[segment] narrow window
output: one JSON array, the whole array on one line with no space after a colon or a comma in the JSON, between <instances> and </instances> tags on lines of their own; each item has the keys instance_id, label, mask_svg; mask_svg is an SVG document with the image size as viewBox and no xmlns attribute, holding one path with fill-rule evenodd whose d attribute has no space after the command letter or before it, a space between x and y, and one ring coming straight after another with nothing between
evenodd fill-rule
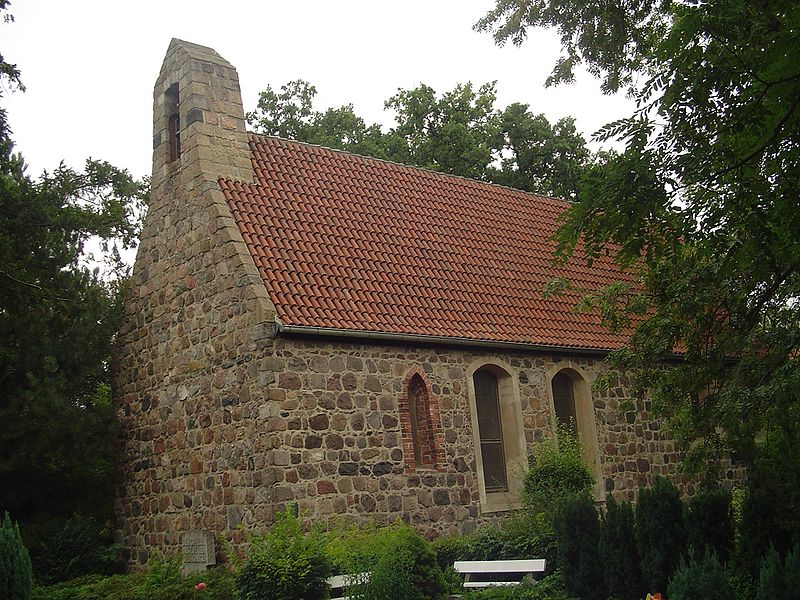
<instances>
[{"instance_id":1,"label":"narrow window","mask_svg":"<svg viewBox=\"0 0 800 600\"><path fill-rule=\"evenodd\" d=\"M497 379L491 372L484 370L477 370L473 376L480 443L485 486L486 492L501 492L508 491L508 485L501 419Z\"/></svg>"},{"instance_id":2,"label":"narrow window","mask_svg":"<svg viewBox=\"0 0 800 600\"><path fill-rule=\"evenodd\" d=\"M177 160L181 154L179 106L180 102L178 84L176 83L169 87L165 93L165 99L164 106L167 119L167 131L169 147L169 158L170 162Z\"/></svg>"},{"instance_id":3,"label":"narrow window","mask_svg":"<svg viewBox=\"0 0 800 600\"><path fill-rule=\"evenodd\" d=\"M566 373L561 372L556 374L552 381L552 388L555 413L558 424L567 428L574 433L577 432L577 419L574 394L573 381Z\"/></svg>"},{"instance_id":4,"label":"narrow window","mask_svg":"<svg viewBox=\"0 0 800 600\"><path fill-rule=\"evenodd\" d=\"M430 400L426 385L419 375L414 375L409 383L408 394L408 401L414 457L414 463L417 468L434 468L436 461L436 457L433 426L430 407Z\"/></svg>"},{"instance_id":5,"label":"narrow window","mask_svg":"<svg viewBox=\"0 0 800 600\"><path fill-rule=\"evenodd\" d=\"M181 153L180 140L180 131L179 126L180 120L179 115L176 114L169 117L169 132L170 154L170 161L174 161L178 159Z\"/></svg>"}]
</instances>

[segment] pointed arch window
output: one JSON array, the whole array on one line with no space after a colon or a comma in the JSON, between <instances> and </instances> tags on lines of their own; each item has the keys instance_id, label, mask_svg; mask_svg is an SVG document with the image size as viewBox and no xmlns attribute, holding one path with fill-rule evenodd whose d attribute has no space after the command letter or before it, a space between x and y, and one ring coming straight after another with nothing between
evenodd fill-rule
<instances>
[{"instance_id":1,"label":"pointed arch window","mask_svg":"<svg viewBox=\"0 0 800 600\"><path fill-rule=\"evenodd\" d=\"M410 416L411 433L413 448L414 463L417 468L435 468L436 460L435 435L431 416L430 397L426 386L419 374L415 374L409 383L408 392L408 404Z\"/></svg>"}]
</instances>

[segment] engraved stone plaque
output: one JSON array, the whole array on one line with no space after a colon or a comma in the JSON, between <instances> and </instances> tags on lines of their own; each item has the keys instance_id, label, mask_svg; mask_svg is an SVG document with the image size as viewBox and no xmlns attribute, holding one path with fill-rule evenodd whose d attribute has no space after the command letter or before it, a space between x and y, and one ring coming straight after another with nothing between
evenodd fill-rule
<instances>
[{"instance_id":1,"label":"engraved stone plaque","mask_svg":"<svg viewBox=\"0 0 800 600\"><path fill-rule=\"evenodd\" d=\"M216 564L214 538L211 531L199 530L184 533L182 537L182 553L184 561L184 565L183 569L184 573L191 573L205 570L209 566Z\"/></svg>"}]
</instances>

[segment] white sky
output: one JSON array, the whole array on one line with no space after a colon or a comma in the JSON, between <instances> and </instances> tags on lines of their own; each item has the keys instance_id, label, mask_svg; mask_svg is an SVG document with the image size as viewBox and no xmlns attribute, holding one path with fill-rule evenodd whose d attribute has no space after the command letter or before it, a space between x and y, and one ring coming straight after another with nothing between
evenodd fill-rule
<instances>
[{"instance_id":1,"label":"white sky","mask_svg":"<svg viewBox=\"0 0 800 600\"><path fill-rule=\"evenodd\" d=\"M111 0L13 0L11 10L16 22L0 25L0 53L20 68L27 93L6 93L1 102L8 112L13 137L30 167L31 176L55 167L61 161L80 168L87 157L104 159L139 176L150 173L152 138L152 88L172 36L211 47L238 69L245 111L255 109L259 92L269 85L276 89L292 79L305 78L318 88L316 109L352 103L364 120L389 125L393 116L383 110L383 102L401 88L410 89L423 81L440 93L453 88L456 83L470 81L477 85L497 79L498 108L516 101L530 104L534 112L543 112L551 121L572 115L587 139L604 123L629 114L631 103L623 97L602 96L597 80L582 75L576 85L545 89L543 84L559 52L558 40L554 34L536 30L522 47L496 47L490 34L473 32L471 25L493 6L493 0L405 0L401 3L378 0L252 0L174 0L123 2Z\"/></svg>"}]
</instances>

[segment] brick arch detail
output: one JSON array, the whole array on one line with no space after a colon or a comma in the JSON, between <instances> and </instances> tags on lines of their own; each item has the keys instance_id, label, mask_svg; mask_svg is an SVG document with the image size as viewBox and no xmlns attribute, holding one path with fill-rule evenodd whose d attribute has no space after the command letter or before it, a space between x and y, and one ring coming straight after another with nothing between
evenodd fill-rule
<instances>
[{"instance_id":1,"label":"brick arch detail","mask_svg":"<svg viewBox=\"0 0 800 600\"><path fill-rule=\"evenodd\" d=\"M441 471L445 470L446 460L439 402L433 395L430 381L424 370L419 367L413 367L405 376L402 388L402 394L398 403L399 409L403 448L404 464L408 472L414 472L420 469L435 469ZM421 464L417 465L414 448L414 442L411 418L411 401L416 401L417 424L422 457ZM425 396L412 398L412 382L416 376L421 381Z\"/></svg>"}]
</instances>

